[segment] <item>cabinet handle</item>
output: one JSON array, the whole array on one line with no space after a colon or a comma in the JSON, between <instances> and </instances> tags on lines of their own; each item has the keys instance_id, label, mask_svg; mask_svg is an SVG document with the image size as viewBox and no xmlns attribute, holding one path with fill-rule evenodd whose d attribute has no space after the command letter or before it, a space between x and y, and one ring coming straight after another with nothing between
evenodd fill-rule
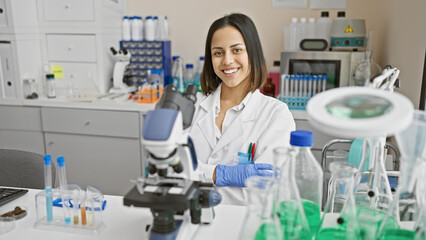
<instances>
[{"instance_id":1,"label":"cabinet handle","mask_svg":"<svg viewBox=\"0 0 426 240\"><path fill-rule=\"evenodd\" d=\"M74 78L74 74L70 74L70 78Z\"/></svg>"},{"instance_id":2,"label":"cabinet handle","mask_svg":"<svg viewBox=\"0 0 426 240\"><path fill-rule=\"evenodd\" d=\"M70 4L65 4L64 8L65 6L65 9L69 9L71 7Z\"/></svg>"},{"instance_id":3,"label":"cabinet handle","mask_svg":"<svg viewBox=\"0 0 426 240\"><path fill-rule=\"evenodd\" d=\"M68 45L67 50L69 51L73 50L74 47L72 45Z\"/></svg>"},{"instance_id":4,"label":"cabinet handle","mask_svg":"<svg viewBox=\"0 0 426 240\"><path fill-rule=\"evenodd\" d=\"M54 143L54 141L51 141L47 144L49 145L53 145Z\"/></svg>"},{"instance_id":5,"label":"cabinet handle","mask_svg":"<svg viewBox=\"0 0 426 240\"><path fill-rule=\"evenodd\" d=\"M91 124L91 122L90 121L86 121L85 124L85 126L87 126Z\"/></svg>"}]
</instances>

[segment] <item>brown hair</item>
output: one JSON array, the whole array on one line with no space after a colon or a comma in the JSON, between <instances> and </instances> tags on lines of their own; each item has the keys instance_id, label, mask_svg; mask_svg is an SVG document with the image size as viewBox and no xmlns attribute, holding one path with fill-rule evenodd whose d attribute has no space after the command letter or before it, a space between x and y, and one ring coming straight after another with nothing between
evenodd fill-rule
<instances>
[{"instance_id":1,"label":"brown hair","mask_svg":"<svg viewBox=\"0 0 426 240\"><path fill-rule=\"evenodd\" d=\"M229 26L235 27L242 35L245 41L250 67L250 84L248 90L252 92L255 90L260 88L265 80L266 76L266 65L258 33L255 25L249 17L243 14L233 13L216 20L210 27L207 36L205 48L205 60L201 77L200 82L202 90L205 95L208 95L215 91L222 81L215 73L212 64L211 47L212 37L216 30Z\"/></svg>"}]
</instances>

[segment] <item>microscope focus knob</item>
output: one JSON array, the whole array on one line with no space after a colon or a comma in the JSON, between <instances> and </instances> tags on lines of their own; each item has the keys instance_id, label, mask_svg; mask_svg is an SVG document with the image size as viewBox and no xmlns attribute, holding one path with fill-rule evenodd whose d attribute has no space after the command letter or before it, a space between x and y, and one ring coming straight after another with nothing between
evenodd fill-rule
<instances>
[{"instance_id":1,"label":"microscope focus knob","mask_svg":"<svg viewBox=\"0 0 426 240\"><path fill-rule=\"evenodd\" d=\"M151 164L148 164L148 165L147 169L149 174L155 174L156 173L156 169L155 165Z\"/></svg>"},{"instance_id":2,"label":"microscope focus knob","mask_svg":"<svg viewBox=\"0 0 426 240\"><path fill-rule=\"evenodd\" d=\"M183 171L183 167L181 163L180 162L175 165L173 165L173 168L176 173L181 173Z\"/></svg>"}]
</instances>

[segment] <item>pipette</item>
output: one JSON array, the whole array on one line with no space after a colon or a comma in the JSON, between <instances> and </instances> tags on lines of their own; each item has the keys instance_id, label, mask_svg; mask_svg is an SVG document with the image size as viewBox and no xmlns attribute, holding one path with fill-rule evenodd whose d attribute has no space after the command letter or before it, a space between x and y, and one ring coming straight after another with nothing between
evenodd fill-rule
<instances>
[{"instance_id":1,"label":"pipette","mask_svg":"<svg viewBox=\"0 0 426 240\"><path fill-rule=\"evenodd\" d=\"M52 209L53 205L52 192L52 181L51 162L51 155L45 155L44 158L44 176L45 184L46 204L46 212L47 222L52 222L53 220L53 214Z\"/></svg>"},{"instance_id":2,"label":"pipette","mask_svg":"<svg viewBox=\"0 0 426 240\"><path fill-rule=\"evenodd\" d=\"M57 158L57 161L59 169L59 179L61 191L61 195L63 208L65 223L69 224L71 222L70 213L69 199L70 199L67 186L67 181L65 165L65 160L63 156Z\"/></svg>"}]
</instances>

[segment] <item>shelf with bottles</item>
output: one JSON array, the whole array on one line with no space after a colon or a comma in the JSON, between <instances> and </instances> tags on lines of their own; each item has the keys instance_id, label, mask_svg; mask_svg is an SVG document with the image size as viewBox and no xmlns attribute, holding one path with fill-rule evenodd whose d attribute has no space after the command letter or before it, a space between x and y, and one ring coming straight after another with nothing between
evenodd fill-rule
<instances>
[{"instance_id":1,"label":"shelf with bottles","mask_svg":"<svg viewBox=\"0 0 426 240\"><path fill-rule=\"evenodd\" d=\"M102 214L106 205L106 201L101 191L95 187L89 185L85 191L78 184L68 184L66 191L59 188L48 191L47 189L41 191L35 196L36 206L36 220L34 227L38 229L76 233L94 235L99 233L105 226L103 221Z\"/></svg>"},{"instance_id":2,"label":"shelf with bottles","mask_svg":"<svg viewBox=\"0 0 426 240\"><path fill-rule=\"evenodd\" d=\"M164 71L164 86L172 83L171 64L171 41L120 41L120 47L126 49L130 52L131 56L130 62L129 66L134 76L134 84L139 84L148 78L148 70L155 69Z\"/></svg>"}]
</instances>

